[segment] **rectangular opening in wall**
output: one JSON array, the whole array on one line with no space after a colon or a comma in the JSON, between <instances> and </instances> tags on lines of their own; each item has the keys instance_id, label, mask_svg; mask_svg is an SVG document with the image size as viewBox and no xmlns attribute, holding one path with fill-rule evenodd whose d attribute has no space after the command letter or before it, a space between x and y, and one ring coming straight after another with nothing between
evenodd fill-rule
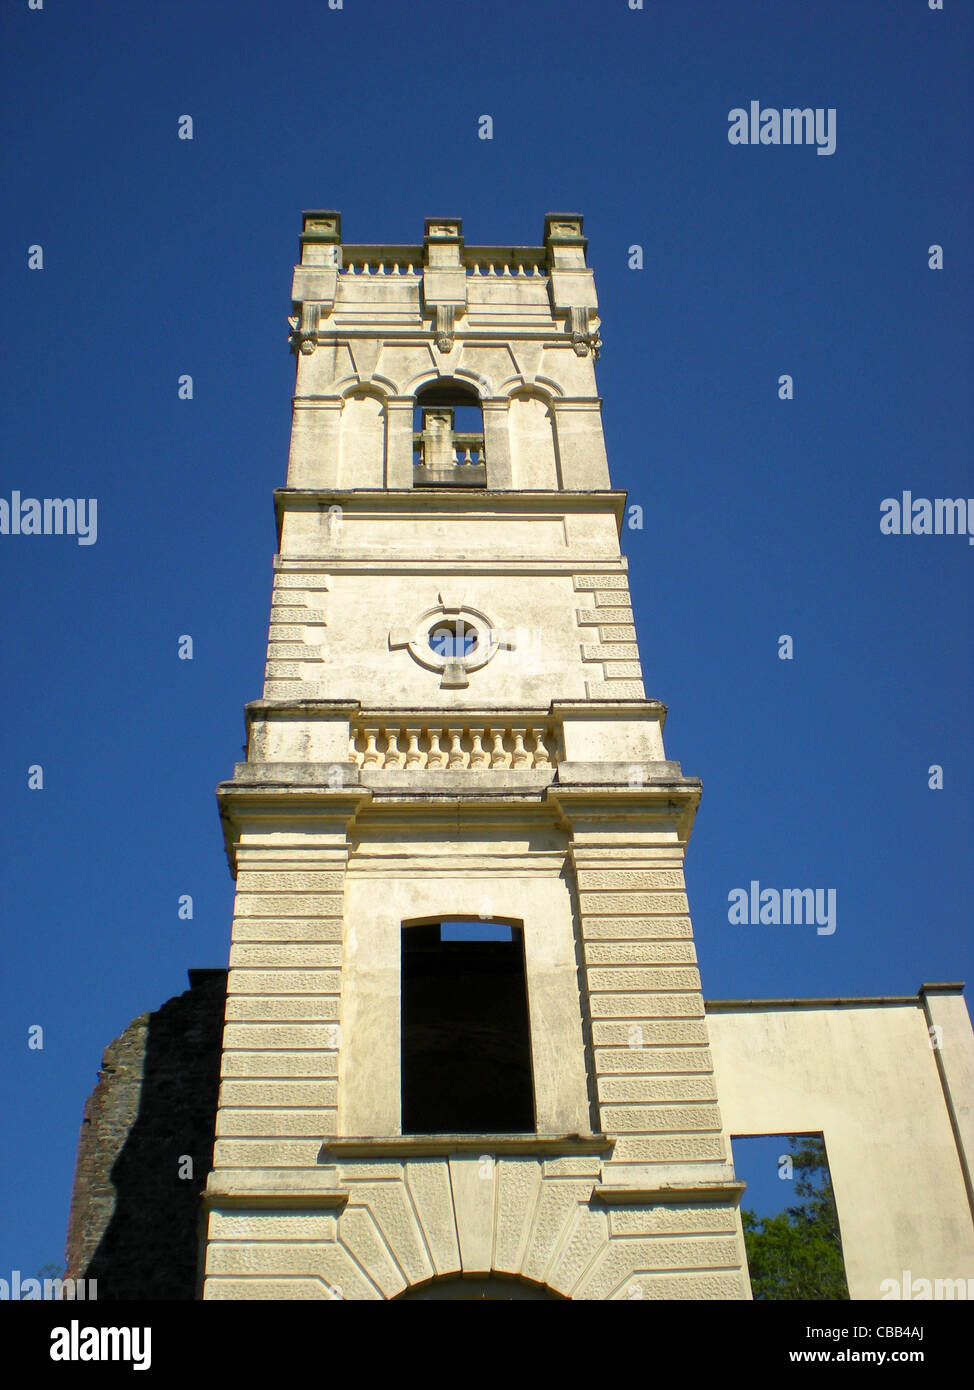
<instances>
[{"instance_id":1,"label":"rectangular opening in wall","mask_svg":"<svg viewBox=\"0 0 974 1390\"><path fill-rule=\"evenodd\" d=\"M748 1184L742 1202L742 1215L753 1298L762 1301L832 1301L849 1299L838 1217L823 1133L731 1136L736 1175Z\"/></svg>"},{"instance_id":2,"label":"rectangular opening in wall","mask_svg":"<svg viewBox=\"0 0 974 1390\"><path fill-rule=\"evenodd\" d=\"M532 1068L522 926L518 924L462 918L403 925L402 934L401 1084L403 1134L466 1133L479 1134L533 1133L535 1128Z\"/></svg>"}]
</instances>

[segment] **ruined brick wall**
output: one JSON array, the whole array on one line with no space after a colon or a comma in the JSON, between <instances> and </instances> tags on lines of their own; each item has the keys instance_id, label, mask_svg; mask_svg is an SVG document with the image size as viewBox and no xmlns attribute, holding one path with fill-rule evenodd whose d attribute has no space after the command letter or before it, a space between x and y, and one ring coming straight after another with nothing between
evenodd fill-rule
<instances>
[{"instance_id":1,"label":"ruined brick wall","mask_svg":"<svg viewBox=\"0 0 974 1390\"><path fill-rule=\"evenodd\" d=\"M97 1085L85 1105L79 1141L66 1249L67 1277L96 1279L98 1299L195 1299L197 1291L200 1196L211 1167L218 1089L226 982L226 970L192 970L189 990L135 1020L105 1051Z\"/></svg>"}]
</instances>

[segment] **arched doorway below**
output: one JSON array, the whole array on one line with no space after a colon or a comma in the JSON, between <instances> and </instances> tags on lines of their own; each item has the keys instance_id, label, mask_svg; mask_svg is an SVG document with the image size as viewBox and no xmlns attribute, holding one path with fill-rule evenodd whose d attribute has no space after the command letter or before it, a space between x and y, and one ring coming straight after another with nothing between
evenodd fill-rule
<instances>
[{"instance_id":1,"label":"arched doorway below","mask_svg":"<svg viewBox=\"0 0 974 1390\"><path fill-rule=\"evenodd\" d=\"M444 1276L417 1287L408 1289L396 1297L401 1300L505 1301L530 1300L552 1300L565 1301L562 1297L549 1289L514 1278L491 1276L468 1278L456 1276Z\"/></svg>"}]
</instances>

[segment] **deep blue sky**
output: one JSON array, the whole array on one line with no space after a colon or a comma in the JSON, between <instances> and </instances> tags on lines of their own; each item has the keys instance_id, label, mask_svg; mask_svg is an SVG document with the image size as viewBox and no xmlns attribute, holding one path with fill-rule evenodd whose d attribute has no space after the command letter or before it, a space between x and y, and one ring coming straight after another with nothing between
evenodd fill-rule
<instances>
[{"instance_id":1,"label":"deep blue sky","mask_svg":"<svg viewBox=\"0 0 974 1390\"><path fill-rule=\"evenodd\" d=\"M613 482L646 509L644 530L624 533L648 694L668 703L667 754L705 782L686 872L706 994L712 997L883 994L971 975L971 579L974 551L963 538L881 536L879 503L887 496L967 497L971 487L971 10L957 0L932 13L924 0L708 0L629 11L626 0L369 3L134 4L101 0L6 0L2 16L4 389L0 494L98 497L98 540L1 536L4 716L0 728L3 978L1 1275L61 1258L79 1119L105 1045L137 1015L186 988L186 967L226 964L232 896L213 791L240 753L243 702L260 694L274 542L271 490L284 482L293 369L286 342L290 276L304 207L340 208L347 241L418 243L426 215L461 215L469 243L539 243L546 210L584 212L606 341L598 371ZM726 895L755 877L763 886L836 888L838 929L729 926ZM835 107L837 149L730 146L727 112L755 98L766 107ZM179 374L194 375L195 400L177 400ZM176 660L181 633L194 636L195 661ZM927 269L929 244L944 245L945 270ZM27 270L27 246L44 246L44 270ZM27 1050L27 1028L44 1025L44 1051ZM794 375L795 400L777 399L780 374ZM45 789L27 790L27 765L40 763ZM777 659L781 633L794 636L795 660ZM477 139L479 115L494 116L494 140ZM928 790L927 768L944 766L944 790ZM194 920L176 918L182 893L195 898ZM192 143L175 135L184 112L196 123ZM646 268L628 269L627 247L639 243Z\"/></svg>"}]
</instances>

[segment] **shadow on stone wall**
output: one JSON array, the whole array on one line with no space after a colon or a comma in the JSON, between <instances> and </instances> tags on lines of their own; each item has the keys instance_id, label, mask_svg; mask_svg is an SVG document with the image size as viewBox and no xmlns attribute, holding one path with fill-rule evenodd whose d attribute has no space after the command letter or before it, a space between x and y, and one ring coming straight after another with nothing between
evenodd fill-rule
<instances>
[{"instance_id":1,"label":"shadow on stone wall","mask_svg":"<svg viewBox=\"0 0 974 1390\"><path fill-rule=\"evenodd\" d=\"M227 974L226 970L190 970L190 990L137 1019L105 1051L98 1083L86 1104L80 1135L68 1231L66 1277L96 1279L98 1300L191 1300L197 1297L201 1194L212 1165Z\"/></svg>"}]
</instances>

